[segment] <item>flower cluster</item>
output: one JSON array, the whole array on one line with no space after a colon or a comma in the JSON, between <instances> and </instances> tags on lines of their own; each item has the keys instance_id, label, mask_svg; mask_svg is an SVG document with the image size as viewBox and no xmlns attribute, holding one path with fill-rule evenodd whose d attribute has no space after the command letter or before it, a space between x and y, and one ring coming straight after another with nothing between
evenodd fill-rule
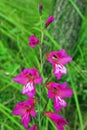
<instances>
[{"instance_id":1,"label":"flower cluster","mask_svg":"<svg viewBox=\"0 0 87 130\"><path fill-rule=\"evenodd\" d=\"M19 102L15 107L13 110L12 114L16 115L17 116L21 116L21 123L23 124L24 128L28 130L28 124L29 124L31 116L34 117L38 114L35 109L36 99L35 95L36 93L36 84L41 84L44 79L40 76L38 70L35 68L26 68L17 76L15 76L13 80L19 84L23 85L22 91L22 95L23 94L27 95L28 99L22 102ZM71 97L73 93L72 89L67 87L67 82L61 83L59 83L51 81L46 83L46 89L48 89L48 95L47 93L48 98L49 98L54 100L54 108L55 112L47 111L43 112L45 116L46 116L51 119L56 126L58 130L64 130L64 125L67 125L68 123L63 117L57 114L61 109L67 106L67 104L65 100L65 98ZM47 60L52 64L54 76L55 76L57 80L61 79L62 75L67 73L67 70L65 66L64 65L71 61L72 61L72 57L66 54L66 51L63 49L58 51L53 51L46 55ZM37 45L41 44L40 43L40 39L33 35L32 34L29 38L29 46L33 48ZM44 28L45 30L51 22L52 23L54 21L54 17L52 16L51 16L46 20ZM29 128L29 130L38 130L38 126L35 124ZM44 4L40 3L39 8L40 16L42 13L43 5Z\"/></svg>"}]
</instances>

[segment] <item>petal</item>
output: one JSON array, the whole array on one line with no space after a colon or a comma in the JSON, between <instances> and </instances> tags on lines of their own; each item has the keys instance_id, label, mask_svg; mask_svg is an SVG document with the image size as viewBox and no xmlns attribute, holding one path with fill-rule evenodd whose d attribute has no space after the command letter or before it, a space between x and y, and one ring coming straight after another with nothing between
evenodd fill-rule
<instances>
[{"instance_id":1,"label":"petal","mask_svg":"<svg viewBox=\"0 0 87 130\"><path fill-rule=\"evenodd\" d=\"M28 76L29 72L29 69L25 68L18 76L16 76L13 78L14 82L18 82L20 84L24 84L25 85L29 80Z\"/></svg>"},{"instance_id":2,"label":"petal","mask_svg":"<svg viewBox=\"0 0 87 130\"><path fill-rule=\"evenodd\" d=\"M65 49L61 49L63 50L59 50L57 53L57 55L61 58L68 56L67 55Z\"/></svg>"},{"instance_id":3,"label":"petal","mask_svg":"<svg viewBox=\"0 0 87 130\"><path fill-rule=\"evenodd\" d=\"M72 61L72 57L66 54L66 51L63 49L59 51L58 50L57 54L59 57L59 63L63 65L67 64L68 62Z\"/></svg>"},{"instance_id":4,"label":"petal","mask_svg":"<svg viewBox=\"0 0 87 130\"><path fill-rule=\"evenodd\" d=\"M67 56L63 58L61 58L60 63L64 65L71 61L72 61L72 57L71 56Z\"/></svg>"},{"instance_id":5,"label":"petal","mask_svg":"<svg viewBox=\"0 0 87 130\"><path fill-rule=\"evenodd\" d=\"M63 90L64 89L68 88L67 87L67 82L65 82L61 84L58 84L57 88L58 87Z\"/></svg>"},{"instance_id":6,"label":"petal","mask_svg":"<svg viewBox=\"0 0 87 130\"><path fill-rule=\"evenodd\" d=\"M54 52L49 52L51 53L47 54L47 56L46 56L48 60L50 63L50 64L55 65L55 61L53 59L54 55L58 54L57 53L57 51L52 51Z\"/></svg>"},{"instance_id":7,"label":"petal","mask_svg":"<svg viewBox=\"0 0 87 130\"><path fill-rule=\"evenodd\" d=\"M59 73L59 69L56 69L54 66L54 74L58 81L60 78L61 80L62 74L60 71Z\"/></svg>"},{"instance_id":8,"label":"petal","mask_svg":"<svg viewBox=\"0 0 87 130\"><path fill-rule=\"evenodd\" d=\"M24 103L18 103L15 107L12 113L13 114L19 116L23 116L25 114L26 110L26 105L25 107Z\"/></svg>"},{"instance_id":9,"label":"petal","mask_svg":"<svg viewBox=\"0 0 87 130\"><path fill-rule=\"evenodd\" d=\"M47 93L48 98L54 98L55 96L55 95L52 90L51 88L49 91L48 89L48 95Z\"/></svg>"},{"instance_id":10,"label":"petal","mask_svg":"<svg viewBox=\"0 0 87 130\"><path fill-rule=\"evenodd\" d=\"M60 94L59 94L61 98L67 98L73 95L73 90L70 88L66 88L62 90L60 90Z\"/></svg>"},{"instance_id":11,"label":"petal","mask_svg":"<svg viewBox=\"0 0 87 130\"><path fill-rule=\"evenodd\" d=\"M67 103L62 99L60 97L56 96L54 102L54 107L57 113L59 111L64 107L66 107Z\"/></svg>"},{"instance_id":12,"label":"petal","mask_svg":"<svg viewBox=\"0 0 87 130\"><path fill-rule=\"evenodd\" d=\"M36 112L33 108L30 113L31 116L35 117L37 113Z\"/></svg>"},{"instance_id":13,"label":"petal","mask_svg":"<svg viewBox=\"0 0 87 130\"><path fill-rule=\"evenodd\" d=\"M55 64L54 69L55 67L55 73L57 73L61 72L62 74L66 74L67 72L66 68L61 64Z\"/></svg>"},{"instance_id":14,"label":"petal","mask_svg":"<svg viewBox=\"0 0 87 130\"><path fill-rule=\"evenodd\" d=\"M36 88L34 87L33 82L28 82L23 88L22 90L22 94L25 94L29 96L29 97L33 97L34 96L36 92Z\"/></svg>"},{"instance_id":15,"label":"petal","mask_svg":"<svg viewBox=\"0 0 87 130\"><path fill-rule=\"evenodd\" d=\"M35 106L36 100L35 98L29 98L28 100L24 101L24 104L27 106L32 106L33 108L34 104Z\"/></svg>"},{"instance_id":16,"label":"petal","mask_svg":"<svg viewBox=\"0 0 87 130\"><path fill-rule=\"evenodd\" d=\"M58 80L59 79L62 77L62 74L66 74L67 72L66 68L62 65L58 64L55 64L54 67L54 74Z\"/></svg>"},{"instance_id":17,"label":"petal","mask_svg":"<svg viewBox=\"0 0 87 130\"><path fill-rule=\"evenodd\" d=\"M30 118L29 113L25 112L27 113L23 116L21 121L24 127L24 128L28 128L28 125L30 121Z\"/></svg>"},{"instance_id":18,"label":"petal","mask_svg":"<svg viewBox=\"0 0 87 130\"><path fill-rule=\"evenodd\" d=\"M64 127L60 125L59 127L58 125L58 130L64 130Z\"/></svg>"},{"instance_id":19,"label":"petal","mask_svg":"<svg viewBox=\"0 0 87 130\"><path fill-rule=\"evenodd\" d=\"M29 44L33 49L35 46L36 45L32 42L30 42Z\"/></svg>"},{"instance_id":20,"label":"petal","mask_svg":"<svg viewBox=\"0 0 87 130\"><path fill-rule=\"evenodd\" d=\"M22 76L18 75L20 76L16 76L13 78L14 82L18 82L20 84L26 84L27 83L29 79L26 77Z\"/></svg>"},{"instance_id":21,"label":"petal","mask_svg":"<svg viewBox=\"0 0 87 130\"><path fill-rule=\"evenodd\" d=\"M42 77L37 77L34 81L35 84L40 84L42 81Z\"/></svg>"},{"instance_id":22,"label":"petal","mask_svg":"<svg viewBox=\"0 0 87 130\"><path fill-rule=\"evenodd\" d=\"M38 130L38 129L37 125L32 125L34 126L31 126L29 130Z\"/></svg>"}]
</instances>

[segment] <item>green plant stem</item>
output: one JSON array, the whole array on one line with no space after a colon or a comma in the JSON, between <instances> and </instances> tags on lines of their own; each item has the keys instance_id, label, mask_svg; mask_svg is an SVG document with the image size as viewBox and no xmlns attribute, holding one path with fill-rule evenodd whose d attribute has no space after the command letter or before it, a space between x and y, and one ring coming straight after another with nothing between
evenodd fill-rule
<instances>
[{"instance_id":1,"label":"green plant stem","mask_svg":"<svg viewBox=\"0 0 87 130\"><path fill-rule=\"evenodd\" d=\"M39 47L40 59L41 66L40 67L40 73L42 76L44 80L43 71L43 60L42 47L43 40L44 36L44 32L42 24L41 16L40 16L41 30L41 39ZM39 129L41 129L41 102L42 90L41 92L42 89L41 88L43 87L39 86L39 91L40 95L39 100Z\"/></svg>"}]
</instances>

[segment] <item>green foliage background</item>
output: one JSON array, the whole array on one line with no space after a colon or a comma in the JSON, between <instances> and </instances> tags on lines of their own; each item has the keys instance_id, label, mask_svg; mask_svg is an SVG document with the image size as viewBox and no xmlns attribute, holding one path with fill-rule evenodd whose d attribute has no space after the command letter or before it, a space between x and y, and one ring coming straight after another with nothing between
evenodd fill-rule
<instances>
[{"instance_id":1,"label":"green foliage background","mask_svg":"<svg viewBox=\"0 0 87 130\"><path fill-rule=\"evenodd\" d=\"M21 102L19 101L23 101L28 98L27 97L21 94L21 92L22 86L17 84L13 82L13 77L19 73L24 68L37 67L40 71L40 64L38 50L38 46L33 49L31 49L28 45L28 38L31 34L35 34L36 35L40 38L40 19L38 9L38 5L40 1L41 0L23 0L25 1L19 0L0 0L0 130L24 130L20 122L20 117L13 116L11 113L16 103ZM68 70L68 74L61 79L61 82L67 81L74 92L74 95L69 99L67 99L68 103L68 104L67 108L61 111L60 114L64 116L69 122L69 125L65 127L65 130L86 130L87 126L87 100L86 102L87 96L87 17L86 19L87 13L87 9L84 15L81 13L79 9L72 0L69 0L70 4L72 4L73 7L78 13L82 19L82 22L77 43L75 47L70 49L71 50L66 50L68 54L72 55L73 57L73 62L68 65L67 66ZM53 50L53 48L58 51L61 47L52 37L52 26L51 24L49 31L45 33L45 37L44 42L49 49L49 52ZM48 16L53 14L55 2L54 0L42 0L44 6L42 20L43 24L48 17ZM52 122L48 119L42 115L42 126L41 130L56 130L56 128ZM44 90L42 98L43 103L42 105L42 109L46 104L46 100L48 103L47 108L45 109L54 111L51 100L48 100L46 96L47 92ZM34 122L38 122L37 116L35 119L31 119L30 127ZM45 74L45 79L49 75L51 68L52 67L48 65L49 69L47 74ZM38 88L41 86L37 86L37 93L37 97L41 96L39 93L39 89ZM36 105L36 109L38 112L38 105ZM46 72L46 67L45 65L44 72ZM54 77L52 79L56 81Z\"/></svg>"}]
</instances>

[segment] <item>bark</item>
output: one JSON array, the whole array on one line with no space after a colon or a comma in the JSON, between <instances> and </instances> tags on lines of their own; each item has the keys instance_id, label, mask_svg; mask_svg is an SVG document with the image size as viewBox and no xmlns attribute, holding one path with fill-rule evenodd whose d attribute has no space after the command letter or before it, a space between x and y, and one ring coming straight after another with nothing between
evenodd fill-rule
<instances>
[{"instance_id":1,"label":"bark","mask_svg":"<svg viewBox=\"0 0 87 130\"><path fill-rule=\"evenodd\" d=\"M80 16L75 9L71 4L69 1L70 0L56 0L55 10L54 12L55 20L53 26L53 36L56 41L63 47L66 48L70 48L77 43L79 32L81 25L82 20ZM73 0L76 4L82 13L84 14L85 8L87 4L87 0Z\"/></svg>"}]
</instances>

